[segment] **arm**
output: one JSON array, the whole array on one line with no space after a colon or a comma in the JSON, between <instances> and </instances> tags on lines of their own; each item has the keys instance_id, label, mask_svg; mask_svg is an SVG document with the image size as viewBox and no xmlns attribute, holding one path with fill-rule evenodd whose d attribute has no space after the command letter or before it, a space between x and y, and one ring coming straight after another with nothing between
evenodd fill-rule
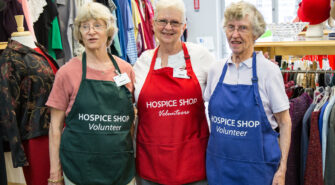
<instances>
[{"instance_id":1,"label":"arm","mask_svg":"<svg viewBox=\"0 0 335 185\"><path fill-rule=\"evenodd\" d=\"M58 180L62 178L62 170L60 162L59 153L60 143L63 126L65 118L65 111L53 108L51 108L51 121L49 131L49 142L50 162L50 175L49 179L57 181ZM48 183L53 185L56 183ZM61 182L57 184L62 184L62 182Z\"/></svg>"},{"instance_id":2,"label":"arm","mask_svg":"<svg viewBox=\"0 0 335 185\"><path fill-rule=\"evenodd\" d=\"M285 183L285 178L287 166L287 162L288 154L290 146L291 138L291 120L289 112L289 109L278 113L275 113L274 115L278 123L280 129L279 146L280 144L281 154L281 158L279 167L273 178L273 185L284 185Z\"/></svg>"}]
</instances>

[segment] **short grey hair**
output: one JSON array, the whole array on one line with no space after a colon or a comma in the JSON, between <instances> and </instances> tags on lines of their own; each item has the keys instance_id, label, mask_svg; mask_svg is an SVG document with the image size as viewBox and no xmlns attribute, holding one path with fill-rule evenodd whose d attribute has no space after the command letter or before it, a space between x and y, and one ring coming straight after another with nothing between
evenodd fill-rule
<instances>
[{"instance_id":1,"label":"short grey hair","mask_svg":"<svg viewBox=\"0 0 335 185\"><path fill-rule=\"evenodd\" d=\"M186 23L186 11L184 3L182 0L159 0L155 2L154 16L154 20L156 20L158 15L158 13L161 9L172 8L173 8L181 12L182 14L182 19L183 23Z\"/></svg>"},{"instance_id":2,"label":"short grey hair","mask_svg":"<svg viewBox=\"0 0 335 185\"><path fill-rule=\"evenodd\" d=\"M106 45L110 46L113 40L114 36L118 31L118 29L116 25L116 18L110 11L107 7L102 4L94 2L88 2L81 7L75 19L74 28L74 36L83 46L82 36L79 29L82 22L89 21L87 20L93 19L98 20L102 20L106 23L107 27L107 35L108 37Z\"/></svg>"},{"instance_id":3,"label":"short grey hair","mask_svg":"<svg viewBox=\"0 0 335 185\"><path fill-rule=\"evenodd\" d=\"M226 9L224 15L223 27L227 26L228 22L230 21L237 20L241 20L245 18L247 16L250 21L252 26L252 30L253 34L256 38L257 39L258 38L265 32L266 28L266 24L262 15L256 8L255 6L250 3L242 1L240 1L235 3L231 3Z\"/></svg>"}]
</instances>

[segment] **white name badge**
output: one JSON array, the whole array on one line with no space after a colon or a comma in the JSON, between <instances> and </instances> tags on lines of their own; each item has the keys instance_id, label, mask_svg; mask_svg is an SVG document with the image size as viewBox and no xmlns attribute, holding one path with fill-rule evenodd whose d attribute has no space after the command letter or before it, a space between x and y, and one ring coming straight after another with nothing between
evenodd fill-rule
<instances>
[{"instance_id":1,"label":"white name badge","mask_svg":"<svg viewBox=\"0 0 335 185\"><path fill-rule=\"evenodd\" d=\"M187 75L187 71L186 69L182 69L176 68L178 69L174 69L173 72L173 77L178 78L190 79L191 78Z\"/></svg>"},{"instance_id":2,"label":"white name badge","mask_svg":"<svg viewBox=\"0 0 335 185\"><path fill-rule=\"evenodd\" d=\"M131 82L127 74L125 73L118 75L114 77L114 80L117 86L119 86L119 87L128 83Z\"/></svg>"}]
</instances>

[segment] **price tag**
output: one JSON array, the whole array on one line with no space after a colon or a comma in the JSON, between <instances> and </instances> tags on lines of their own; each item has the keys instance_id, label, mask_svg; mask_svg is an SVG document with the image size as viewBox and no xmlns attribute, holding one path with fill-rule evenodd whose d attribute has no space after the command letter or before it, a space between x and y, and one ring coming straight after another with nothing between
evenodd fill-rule
<instances>
[{"instance_id":1,"label":"price tag","mask_svg":"<svg viewBox=\"0 0 335 185\"><path fill-rule=\"evenodd\" d=\"M173 77L178 78L190 79L190 78L187 74L187 70L185 69L176 68L178 69L174 69L173 72Z\"/></svg>"},{"instance_id":2,"label":"price tag","mask_svg":"<svg viewBox=\"0 0 335 185\"><path fill-rule=\"evenodd\" d=\"M130 82L131 82L130 79L126 73L121 74L117 72L118 75L114 77L114 80L117 86L119 87L124 85Z\"/></svg>"}]
</instances>

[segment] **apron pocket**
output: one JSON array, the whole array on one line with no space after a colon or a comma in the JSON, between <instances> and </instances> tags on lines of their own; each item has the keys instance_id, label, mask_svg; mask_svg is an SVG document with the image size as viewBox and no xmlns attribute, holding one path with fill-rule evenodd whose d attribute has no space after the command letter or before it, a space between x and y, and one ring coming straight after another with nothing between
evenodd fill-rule
<instances>
[{"instance_id":1,"label":"apron pocket","mask_svg":"<svg viewBox=\"0 0 335 185\"><path fill-rule=\"evenodd\" d=\"M219 157L208 152L207 153L207 159L206 163L208 184L211 185L221 184L238 185L271 185L272 183L273 177L278 167L279 163L252 162L244 161L240 161L227 158Z\"/></svg>"},{"instance_id":2,"label":"apron pocket","mask_svg":"<svg viewBox=\"0 0 335 185\"><path fill-rule=\"evenodd\" d=\"M157 167L162 183L167 184L172 183L183 184L196 181L201 180L205 178L205 166L206 150L208 141L208 137L203 138L199 138L191 140L186 141L182 143L176 144L163 145L159 145L157 149L159 163L158 163Z\"/></svg>"},{"instance_id":3,"label":"apron pocket","mask_svg":"<svg viewBox=\"0 0 335 185\"><path fill-rule=\"evenodd\" d=\"M134 156L132 151L122 152L113 153L109 155L103 155L97 154L85 153L66 151L63 150L61 153L61 161L64 172L69 179L76 184L87 185L114 185L127 184L134 178L135 174L135 165Z\"/></svg>"}]
</instances>

